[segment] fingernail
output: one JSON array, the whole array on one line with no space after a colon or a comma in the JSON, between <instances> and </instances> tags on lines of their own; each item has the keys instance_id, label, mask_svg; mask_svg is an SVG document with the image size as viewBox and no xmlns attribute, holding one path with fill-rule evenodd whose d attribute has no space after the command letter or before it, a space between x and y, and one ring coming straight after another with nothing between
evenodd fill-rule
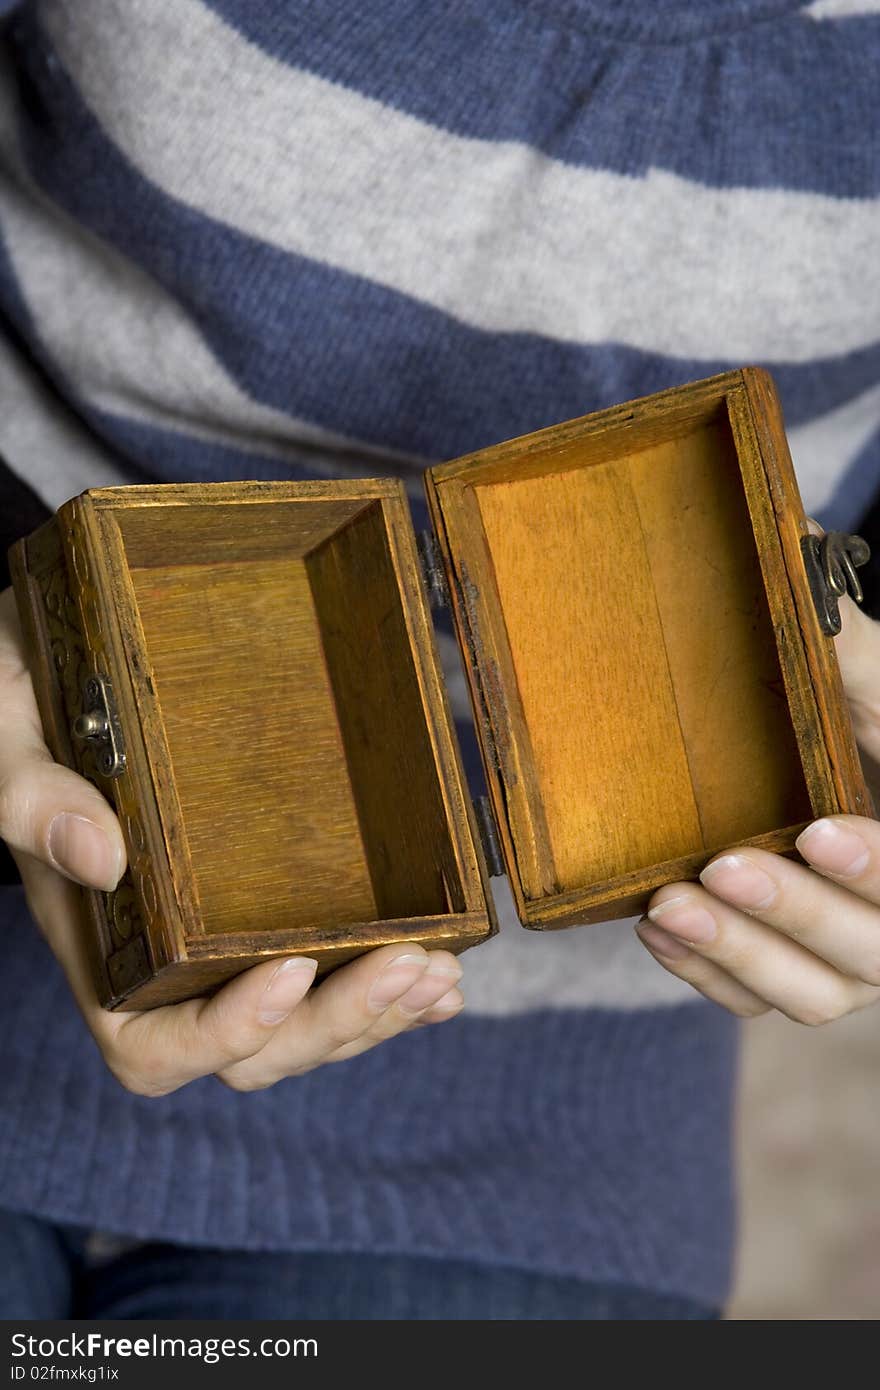
<instances>
[{"instance_id":1,"label":"fingernail","mask_svg":"<svg viewBox=\"0 0 880 1390\"><path fill-rule=\"evenodd\" d=\"M368 1007L378 1010L385 1008L405 994L424 972L428 959L426 955L405 954L397 957L386 966L375 979L368 995Z\"/></svg>"},{"instance_id":2,"label":"fingernail","mask_svg":"<svg viewBox=\"0 0 880 1390\"><path fill-rule=\"evenodd\" d=\"M870 855L864 840L854 831L830 819L822 819L807 827L796 840L797 850L811 863L823 870L844 878L855 877L867 867Z\"/></svg>"},{"instance_id":3,"label":"fingernail","mask_svg":"<svg viewBox=\"0 0 880 1390\"><path fill-rule=\"evenodd\" d=\"M662 920L662 927L684 941L695 944L709 943L717 935L717 924L709 912L697 904L691 895L682 895L664 901L650 908L647 914L652 921Z\"/></svg>"},{"instance_id":4,"label":"fingernail","mask_svg":"<svg viewBox=\"0 0 880 1390\"><path fill-rule=\"evenodd\" d=\"M465 1000L459 988L453 987L430 1007L430 1014L446 1014L451 1015L460 1011L463 1007Z\"/></svg>"},{"instance_id":5,"label":"fingernail","mask_svg":"<svg viewBox=\"0 0 880 1390\"><path fill-rule=\"evenodd\" d=\"M728 855L713 861L700 874L701 881L714 894L735 906L748 910L757 910L770 905L777 893L776 885L769 875L754 865L751 861L740 855Z\"/></svg>"},{"instance_id":6,"label":"fingernail","mask_svg":"<svg viewBox=\"0 0 880 1390\"><path fill-rule=\"evenodd\" d=\"M116 887L122 872L122 855L99 826L85 817L71 813L60 813L54 817L48 828L47 845L53 863L69 878L109 892Z\"/></svg>"},{"instance_id":7,"label":"fingernail","mask_svg":"<svg viewBox=\"0 0 880 1390\"><path fill-rule=\"evenodd\" d=\"M462 971L451 966L429 966L418 980L398 1001L398 1006L403 1013L413 1015L435 1005L450 989L461 976Z\"/></svg>"},{"instance_id":8,"label":"fingernail","mask_svg":"<svg viewBox=\"0 0 880 1390\"><path fill-rule=\"evenodd\" d=\"M258 1022L268 1025L276 1025L283 1021L303 999L313 981L317 967L317 960L302 957L284 960L272 974L257 1007Z\"/></svg>"},{"instance_id":9,"label":"fingernail","mask_svg":"<svg viewBox=\"0 0 880 1390\"><path fill-rule=\"evenodd\" d=\"M662 929L644 921L637 926L637 933L645 944L659 955L672 960L681 960L690 954L689 949L681 942Z\"/></svg>"}]
</instances>

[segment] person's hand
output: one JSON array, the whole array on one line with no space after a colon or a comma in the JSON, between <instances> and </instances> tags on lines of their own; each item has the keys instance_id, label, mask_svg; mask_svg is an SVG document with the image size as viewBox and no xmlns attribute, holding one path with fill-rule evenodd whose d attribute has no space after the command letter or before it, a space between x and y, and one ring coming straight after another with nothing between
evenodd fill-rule
<instances>
[{"instance_id":1,"label":"person's hand","mask_svg":"<svg viewBox=\"0 0 880 1390\"><path fill-rule=\"evenodd\" d=\"M209 997L138 1013L109 1013L98 1005L79 934L78 891L70 880L110 891L125 869L125 849L120 827L110 805L89 782L54 762L44 743L34 693L26 666L12 590L6 590L0 597L0 833L9 845L20 871L31 911L65 972L82 1013L109 1067L126 1088L141 1095L164 1095L198 1077L214 1073L234 1090L256 1090L324 1064L349 1058L416 1025L443 1021L456 1015L464 1003L457 985L462 971L454 955L409 944L381 947L342 967L312 990L315 962L298 958L266 962L250 969Z\"/></svg>"},{"instance_id":2,"label":"person's hand","mask_svg":"<svg viewBox=\"0 0 880 1390\"><path fill-rule=\"evenodd\" d=\"M880 823L861 817L838 815L811 823L798 838L797 848L810 867L753 847L717 855L701 873L701 883L668 884L652 897L647 918L636 928L644 944L659 963L708 997L742 1017L754 1016L775 1008L793 1020L813 1025L831 1021L880 999ZM868 763L880 764L880 625L867 617L847 598L840 603L844 629L835 641L857 736Z\"/></svg>"}]
</instances>

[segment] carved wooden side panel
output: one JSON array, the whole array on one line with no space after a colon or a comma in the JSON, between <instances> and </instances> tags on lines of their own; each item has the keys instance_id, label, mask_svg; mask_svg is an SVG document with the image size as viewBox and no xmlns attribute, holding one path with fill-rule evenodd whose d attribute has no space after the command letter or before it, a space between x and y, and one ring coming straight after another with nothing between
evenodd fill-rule
<instances>
[{"instance_id":1,"label":"carved wooden side panel","mask_svg":"<svg viewBox=\"0 0 880 1390\"><path fill-rule=\"evenodd\" d=\"M114 893L85 892L90 914L100 935L112 994L121 996L152 973L150 941L163 935L155 866L147 842L130 769L113 779L104 778L98 768L94 745L87 740L69 739L65 759L114 803L126 844L129 866ZM69 504L58 519L62 555L33 575L42 598L46 636L68 730L83 708L83 685L92 674L111 674L112 661L107 645L103 613L77 505Z\"/></svg>"}]
</instances>

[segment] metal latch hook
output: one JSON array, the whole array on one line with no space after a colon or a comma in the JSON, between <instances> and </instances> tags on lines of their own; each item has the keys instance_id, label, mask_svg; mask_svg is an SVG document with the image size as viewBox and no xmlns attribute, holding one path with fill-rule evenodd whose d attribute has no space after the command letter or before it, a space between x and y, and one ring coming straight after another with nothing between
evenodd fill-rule
<instances>
[{"instance_id":1,"label":"metal latch hook","mask_svg":"<svg viewBox=\"0 0 880 1390\"><path fill-rule=\"evenodd\" d=\"M856 567L864 565L870 557L870 548L862 537L831 530L821 537L810 534L802 538L801 547L808 580L822 631L829 636L836 636L841 630L839 599L847 593L859 603L863 600L862 586L856 573Z\"/></svg>"}]
</instances>

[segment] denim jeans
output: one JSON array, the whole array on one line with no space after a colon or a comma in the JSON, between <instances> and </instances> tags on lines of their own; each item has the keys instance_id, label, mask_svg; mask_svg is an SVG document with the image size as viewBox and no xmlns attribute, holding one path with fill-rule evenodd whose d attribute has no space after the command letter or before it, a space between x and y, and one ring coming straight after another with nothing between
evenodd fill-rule
<instances>
[{"instance_id":1,"label":"denim jeans","mask_svg":"<svg viewBox=\"0 0 880 1390\"><path fill-rule=\"evenodd\" d=\"M177 1247L166 1244L141 1244L99 1259L90 1254L87 1232L52 1225L27 1216L0 1211L0 1319L145 1319L436 1320L711 1320L717 1311L683 1299L629 1287L607 1286L526 1271L423 1257L354 1253L259 1253Z\"/></svg>"}]
</instances>

